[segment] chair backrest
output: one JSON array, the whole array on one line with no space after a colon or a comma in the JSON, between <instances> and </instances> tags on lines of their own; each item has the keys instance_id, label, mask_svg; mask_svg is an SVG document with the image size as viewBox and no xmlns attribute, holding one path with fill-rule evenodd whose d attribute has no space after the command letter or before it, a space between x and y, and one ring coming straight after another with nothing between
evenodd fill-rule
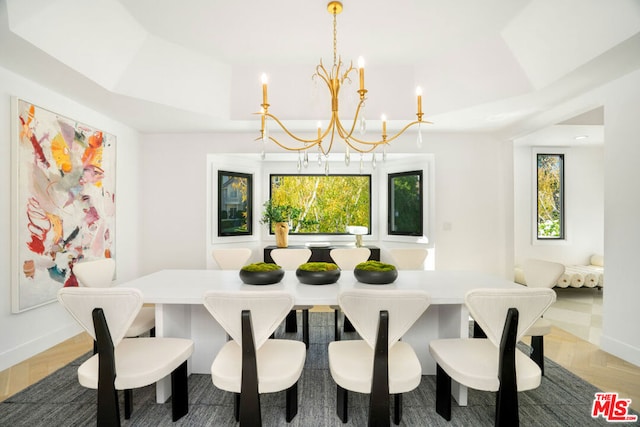
<instances>
[{"instance_id":1,"label":"chair backrest","mask_svg":"<svg viewBox=\"0 0 640 427\"><path fill-rule=\"evenodd\" d=\"M285 270L295 270L298 266L307 262L311 256L312 253L310 249L306 248L279 248L271 250L270 254L274 262L279 265Z\"/></svg>"},{"instance_id":2,"label":"chair backrest","mask_svg":"<svg viewBox=\"0 0 640 427\"><path fill-rule=\"evenodd\" d=\"M143 305L143 295L138 289L117 287L99 288L75 287L63 287L58 292L58 300L72 316L92 337L96 339L92 313L95 308L102 308L106 319L114 347L122 340Z\"/></svg>"},{"instance_id":3,"label":"chair backrest","mask_svg":"<svg viewBox=\"0 0 640 427\"><path fill-rule=\"evenodd\" d=\"M424 248L391 248L389 251L393 258L395 266L400 270L424 270L424 262L428 254L428 250Z\"/></svg>"},{"instance_id":4,"label":"chair backrest","mask_svg":"<svg viewBox=\"0 0 640 427\"><path fill-rule=\"evenodd\" d=\"M518 314L517 342L551 305L556 299L556 294L552 289L544 288L527 288L523 287L511 289L477 289L469 291L465 297L465 302L471 315L494 345L499 346L507 314L509 308L517 308Z\"/></svg>"},{"instance_id":5,"label":"chair backrest","mask_svg":"<svg viewBox=\"0 0 640 427\"><path fill-rule=\"evenodd\" d=\"M537 259L526 259L523 263L523 271L527 287L542 288L552 288L556 283L565 270L565 266L559 263Z\"/></svg>"},{"instance_id":6,"label":"chair backrest","mask_svg":"<svg viewBox=\"0 0 640 427\"><path fill-rule=\"evenodd\" d=\"M430 296L426 291L418 290L378 289L352 289L339 293L338 298L339 305L362 338L373 348L375 347L380 311L385 309L389 314L389 329L388 342L389 348L401 338L430 305Z\"/></svg>"},{"instance_id":7,"label":"chair backrest","mask_svg":"<svg viewBox=\"0 0 640 427\"><path fill-rule=\"evenodd\" d=\"M368 260L371 252L369 248L364 248L339 248L331 249L330 256L341 270L353 270L357 264Z\"/></svg>"},{"instance_id":8,"label":"chair backrest","mask_svg":"<svg viewBox=\"0 0 640 427\"><path fill-rule=\"evenodd\" d=\"M252 250L248 248L222 248L212 250L212 256L215 261L221 270L240 270L248 261L252 254Z\"/></svg>"},{"instance_id":9,"label":"chair backrest","mask_svg":"<svg viewBox=\"0 0 640 427\"><path fill-rule=\"evenodd\" d=\"M242 346L242 329L241 314L243 310L250 310L255 342L255 348L258 349L262 346L281 323L293 306L294 300L293 295L285 291L277 290L252 291L248 290L231 291L219 290L211 290L204 293L204 305L215 319L238 345Z\"/></svg>"},{"instance_id":10,"label":"chair backrest","mask_svg":"<svg viewBox=\"0 0 640 427\"><path fill-rule=\"evenodd\" d=\"M99 288L112 286L116 266L113 258L104 258L76 263L73 267L73 272L80 285L88 287L95 287Z\"/></svg>"}]
</instances>

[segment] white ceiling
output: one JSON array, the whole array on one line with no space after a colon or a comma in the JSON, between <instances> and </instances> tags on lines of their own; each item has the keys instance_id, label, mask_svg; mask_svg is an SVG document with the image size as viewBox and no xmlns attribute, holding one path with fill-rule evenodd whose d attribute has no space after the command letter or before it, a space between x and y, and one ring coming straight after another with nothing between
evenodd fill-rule
<instances>
[{"instance_id":1,"label":"white ceiling","mask_svg":"<svg viewBox=\"0 0 640 427\"><path fill-rule=\"evenodd\" d=\"M233 1L203 0L0 0L0 65L70 97L143 132L200 132L257 131L259 125L253 113L259 110L261 101L260 74L268 73L270 110L295 130L313 128L317 120L327 120L329 108L324 86L315 88L310 78L321 57L326 65L332 64L332 19L323 0ZM423 109L431 131L501 131L599 85L640 68L640 0L394 0L344 0L344 12L338 16L338 52L347 64L361 55L366 59L367 118L378 118L383 112L390 118L390 129L415 118L415 85L423 88ZM358 80L354 73L354 84L344 86L341 108L345 117L350 114Z\"/></svg>"}]
</instances>

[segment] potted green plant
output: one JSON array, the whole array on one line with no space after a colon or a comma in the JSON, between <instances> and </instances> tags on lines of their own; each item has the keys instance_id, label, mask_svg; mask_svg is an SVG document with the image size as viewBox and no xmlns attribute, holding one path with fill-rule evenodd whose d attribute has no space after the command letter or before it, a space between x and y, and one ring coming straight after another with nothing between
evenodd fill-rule
<instances>
[{"instance_id":1,"label":"potted green plant","mask_svg":"<svg viewBox=\"0 0 640 427\"><path fill-rule=\"evenodd\" d=\"M303 212L300 208L286 204L276 204L270 199L263 204L264 208L260 222L263 224L273 224L277 247L288 247L288 235L290 227L299 223L305 225L315 224L315 221L306 220L302 216Z\"/></svg>"},{"instance_id":2,"label":"potted green plant","mask_svg":"<svg viewBox=\"0 0 640 427\"><path fill-rule=\"evenodd\" d=\"M271 263L259 262L246 265L241 268L239 274L243 283L253 285L267 285L280 282L284 276L284 271L279 265Z\"/></svg>"},{"instance_id":3,"label":"potted green plant","mask_svg":"<svg viewBox=\"0 0 640 427\"><path fill-rule=\"evenodd\" d=\"M331 284L336 282L340 276L340 270L336 264L324 262L307 262L299 266L296 271L296 275L300 282L304 284L317 285Z\"/></svg>"},{"instance_id":4,"label":"potted green plant","mask_svg":"<svg viewBox=\"0 0 640 427\"><path fill-rule=\"evenodd\" d=\"M354 270L354 275L359 282L370 284L388 284L393 282L397 277L398 273L397 269L394 265L380 262L381 261L368 260L370 261L363 262L357 265Z\"/></svg>"}]
</instances>

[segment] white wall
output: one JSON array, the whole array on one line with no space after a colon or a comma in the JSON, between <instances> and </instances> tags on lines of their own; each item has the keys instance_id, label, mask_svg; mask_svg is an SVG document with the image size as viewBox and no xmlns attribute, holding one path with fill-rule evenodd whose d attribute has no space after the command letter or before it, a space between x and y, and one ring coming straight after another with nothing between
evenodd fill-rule
<instances>
[{"instance_id":1,"label":"white wall","mask_svg":"<svg viewBox=\"0 0 640 427\"><path fill-rule=\"evenodd\" d=\"M636 273L640 254L640 170L637 163L640 158L640 77L640 71L637 71L609 85L605 95L605 225L606 283L603 302L603 333L600 344L604 350L640 366L640 322L637 317L638 305L640 298L640 279Z\"/></svg>"},{"instance_id":2,"label":"white wall","mask_svg":"<svg viewBox=\"0 0 640 427\"><path fill-rule=\"evenodd\" d=\"M514 192L515 262L520 265L525 258L537 258L569 264L588 264L590 255L603 254L604 248L604 146L572 147L536 147L515 145L514 154ZM539 241L535 239L536 205L536 174L536 150L546 153L564 153L565 213L566 239L562 241Z\"/></svg>"},{"instance_id":3,"label":"white wall","mask_svg":"<svg viewBox=\"0 0 640 427\"><path fill-rule=\"evenodd\" d=\"M11 313L11 237L11 143L11 97L16 96L61 114L102 129L117 136L116 233L116 247L117 273L119 280L135 277L138 273L138 137L135 131L72 101L0 67L0 210L2 220L0 224L0 316L0 370L5 369L78 333L80 329L62 307L56 302L18 314Z\"/></svg>"},{"instance_id":4,"label":"white wall","mask_svg":"<svg viewBox=\"0 0 640 427\"><path fill-rule=\"evenodd\" d=\"M510 172L512 166L503 160L511 157L511 147L490 136L468 134L456 135L430 133L424 135L423 150L417 151L412 137L406 143L406 147L414 152L433 153L435 160L435 212L434 237L436 268L478 270L507 276L512 269L504 249L512 245L512 229L505 232L505 218L511 217L512 205L511 197L503 195L512 187ZM163 268L205 268L210 267L206 210L209 190L207 166L207 156L226 158L225 154L241 152L245 149L256 152L255 134L173 134L169 135L147 135L143 137L141 160L142 208L142 225L141 268L145 274ZM295 163L291 163L288 170L278 171L296 173ZM350 166L355 173L359 170L356 162ZM248 166L239 161L238 168ZM266 243L258 243L258 249Z\"/></svg>"},{"instance_id":5,"label":"white wall","mask_svg":"<svg viewBox=\"0 0 640 427\"><path fill-rule=\"evenodd\" d=\"M637 164L640 157L640 119L640 74L639 70L548 110L522 124L520 131L514 128L514 132L522 135L551 125L597 107L604 106L605 118L604 175L604 224L605 284L603 298L603 333L601 337L601 349L640 367L640 324L636 315L640 298L640 281L637 275L637 265L640 258L640 220L640 192L637 187L640 182L640 169Z\"/></svg>"}]
</instances>

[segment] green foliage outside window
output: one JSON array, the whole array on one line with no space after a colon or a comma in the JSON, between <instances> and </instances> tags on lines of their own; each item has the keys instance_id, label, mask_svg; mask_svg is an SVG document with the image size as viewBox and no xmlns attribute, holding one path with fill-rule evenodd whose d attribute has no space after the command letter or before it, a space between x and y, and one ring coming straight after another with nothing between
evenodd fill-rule
<instances>
[{"instance_id":1,"label":"green foliage outside window","mask_svg":"<svg viewBox=\"0 0 640 427\"><path fill-rule=\"evenodd\" d=\"M537 235L538 239L564 239L563 184L563 170L564 156L561 154L537 154Z\"/></svg>"},{"instance_id":2,"label":"green foliage outside window","mask_svg":"<svg viewBox=\"0 0 640 427\"><path fill-rule=\"evenodd\" d=\"M299 211L298 220L291 224L290 234L345 234L347 226L353 225L364 226L370 230L371 207L371 175L271 175L271 192L270 203L275 206L287 206L292 207Z\"/></svg>"},{"instance_id":3,"label":"green foliage outside window","mask_svg":"<svg viewBox=\"0 0 640 427\"><path fill-rule=\"evenodd\" d=\"M389 210L388 208L389 215L388 222L389 234L400 235L421 236L423 233L423 201L422 178L422 171L413 171L393 174L389 174Z\"/></svg>"}]
</instances>

